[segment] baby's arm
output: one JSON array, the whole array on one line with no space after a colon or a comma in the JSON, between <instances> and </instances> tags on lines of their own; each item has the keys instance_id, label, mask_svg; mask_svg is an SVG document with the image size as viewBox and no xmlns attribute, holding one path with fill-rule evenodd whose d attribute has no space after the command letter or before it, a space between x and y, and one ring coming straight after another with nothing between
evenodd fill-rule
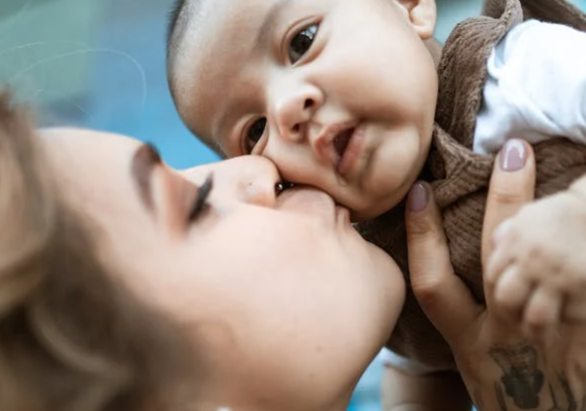
<instances>
[{"instance_id":1,"label":"baby's arm","mask_svg":"<svg viewBox=\"0 0 586 411\"><path fill-rule=\"evenodd\" d=\"M586 175L572 185L570 189L553 196L532 203L524 207L514 216L502 224L494 235L495 249L489 261L486 273L488 285L487 291L494 302L496 310L511 321L520 321L531 335L541 341L545 338L551 338L559 324L586 326Z\"/></svg>"}]
</instances>

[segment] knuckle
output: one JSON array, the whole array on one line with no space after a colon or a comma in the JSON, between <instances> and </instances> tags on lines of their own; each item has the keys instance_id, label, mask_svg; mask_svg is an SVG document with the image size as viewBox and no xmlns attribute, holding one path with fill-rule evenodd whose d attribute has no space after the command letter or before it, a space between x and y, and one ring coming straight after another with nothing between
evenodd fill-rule
<instances>
[{"instance_id":1,"label":"knuckle","mask_svg":"<svg viewBox=\"0 0 586 411\"><path fill-rule=\"evenodd\" d=\"M496 307L500 310L510 313L514 312L518 310L522 307L524 302L513 298L509 295L505 293L500 292L496 291L494 295L494 302Z\"/></svg>"},{"instance_id":2,"label":"knuckle","mask_svg":"<svg viewBox=\"0 0 586 411\"><path fill-rule=\"evenodd\" d=\"M497 297L496 290L498 279L499 278L495 278L495 276L488 278L490 277L485 276L484 281L484 285L486 290L492 290L491 294L493 294L495 301Z\"/></svg>"},{"instance_id":3,"label":"knuckle","mask_svg":"<svg viewBox=\"0 0 586 411\"><path fill-rule=\"evenodd\" d=\"M430 243L437 243L442 241L443 235L443 229L435 224L431 221L427 219L418 219L410 222L407 227L407 234L410 239L415 240L419 242Z\"/></svg>"},{"instance_id":4,"label":"knuckle","mask_svg":"<svg viewBox=\"0 0 586 411\"><path fill-rule=\"evenodd\" d=\"M518 228L523 225L519 224L519 219L516 215L507 219L502 223L498 226L497 230L493 233L493 241L503 250L502 252L508 251L512 251L511 245L517 243L522 240L524 231Z\"/></svg>"},{"instance_id":5,"label":"knuckle","mask_svg":"<svg viewBox=\"0 0 586 411\"><path fill-rule=\"evenodd\" d=\"M529 328L536 332L540 332L549 324L554 320L549 316L545 315L539 311L530 310L527 314L525 318L525 322Z\"/></svg>"},{"instance_id":6,"label":"knuckle","mask_svg":"<svg viewBox=\"0 0 586 411\"><path fill-rule=\"evenodd\" d=\"M548 252L547 247L538 240L534 238L530 240L526 240L526 243L524 247L524 251L521 255L521 262L528 264L536 261L543 260L547 256Z\"/></svg>"},{"instance_id":7,"label":"knuckle","mask_svg":"<svg viewBox=\"0 0 586 411\"><path fill-rule=\"evenodd\" d=\"M420 304L428 308L438 306L441 302L441 291L442 283L439 279L435 278L426 278L426 279L415 282L412 284L412 288L415 295Z\"/></svg>"},{"instance_id":8,"label":"knuckle","mask_svg":"<svg viewBox=\"0 0 586 411\"><path fill-rule=\"evenodd\" d=\"M501 205L508 206L520 205L527 201L526 195L522 191L515 187L500 186L492 187L490 194L494 202Z\"/></svg>"},{"instance_id":9,"label":"knuckle","mask_svg":"<svg viewBox=\"0 0 586 411\"><path fill-rule=\"evenodd\" d=\"M433 225L426 216L420 216L418 217L412 217L408 220L407 227L408 234L421 237L426 235L430 232L434 231Z\"/></svg>"}]
</instances>

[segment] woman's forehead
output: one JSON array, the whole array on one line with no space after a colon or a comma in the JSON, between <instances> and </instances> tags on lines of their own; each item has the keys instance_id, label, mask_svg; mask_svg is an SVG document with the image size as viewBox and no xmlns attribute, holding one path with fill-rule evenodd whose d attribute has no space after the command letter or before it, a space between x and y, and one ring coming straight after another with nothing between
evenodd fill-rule
<instances>
[{"instance_id":1,"label":"woman's forehead","mask_svg":"<svg viewBox=\"0 0 586 411\"><path fill-rule=\"evenodd\" d=\"M50 164L58 183L67 195L81 196L104 197L107 193L123 195L131 188L130 179L130 169L131 159L141 143L128 137L96 131L77 129L48 129L38 131Z\"/></svg>"},{"instance_id":2,"label":"woman's forehead","mask_svg":"<svg viewBox=\"0 0 586 411\"><path fill-rule=\"evenodd\" d=\"M135 149L140 144L136 139L121 135L93 130L74 128L50 128L46 129L40 129L38 133L42 141L49 151L49 155L53 156L60 152L64 153L75 152L80 156L87 156L97 158L103 152L107 150L115 149L121 153L127 153ZM90 156L91 152L95 155Z\"/></svg>"}]
</instances>

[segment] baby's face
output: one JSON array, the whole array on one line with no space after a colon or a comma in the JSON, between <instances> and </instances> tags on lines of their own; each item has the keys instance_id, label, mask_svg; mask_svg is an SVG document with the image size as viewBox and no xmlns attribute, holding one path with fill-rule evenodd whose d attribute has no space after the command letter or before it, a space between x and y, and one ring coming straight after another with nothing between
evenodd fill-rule
<instances>
[{"instance_id":1,"label":"baby's face","mask_svg":"<svg viewBox=\"0 0 586 411\"><path fill-rule=\"evenodd\" d=\"M418 175L427 155L431 137L437 92L437 80L434 63L422 40L432 35L435 18L435 6L432 1L372 0L203 0L198 16L193 18L181 43L170 74L180 115L197 136L229 157L250 154L266 156L276 163L283 177L291 182L312 185L322 189L351 210L355 219L371 218L393 207L403 198Z\"/></svg>"}]
</instances>

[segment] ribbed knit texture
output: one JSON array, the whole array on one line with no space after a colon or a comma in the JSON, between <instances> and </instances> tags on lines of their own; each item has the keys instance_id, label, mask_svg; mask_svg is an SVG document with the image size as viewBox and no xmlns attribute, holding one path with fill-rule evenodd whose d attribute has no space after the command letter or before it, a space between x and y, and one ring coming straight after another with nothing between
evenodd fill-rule
<instances>
[{"instance_id":1,"label":"ribbed knit texture","mask_svg":"<svg viewBox=\"0 0 586 411\"><path fill-rule=\"evenodd\" d=\"M422 177L431 182L436 200L443 212L444 226L449 243L452 264L456 273L469 287L479 302L484 302L480 256L481 232L488 185L495 157L477 155L471 151L477 114L480 108L483 88L487 77L486 63L491 51L508 30L525 19L531 18L567 25L586 32L586 14L562 0L486 0L482 16L464 21L456 27L446 42L438 68L439 84L438 104L431 153ZM426 317L408 287L406 303L387 347L399 354L438 369L455 369L450 348ZM537 178L536 197L540 198L567 188L572 181L586 173L586 147L572 143L564 139L553 139L534 146L537 164ZM358 228L366 239L387 251L399 264L409 284L404 216L404 203L379 218L359 224Z\"/></svg>"}]
</instances>

